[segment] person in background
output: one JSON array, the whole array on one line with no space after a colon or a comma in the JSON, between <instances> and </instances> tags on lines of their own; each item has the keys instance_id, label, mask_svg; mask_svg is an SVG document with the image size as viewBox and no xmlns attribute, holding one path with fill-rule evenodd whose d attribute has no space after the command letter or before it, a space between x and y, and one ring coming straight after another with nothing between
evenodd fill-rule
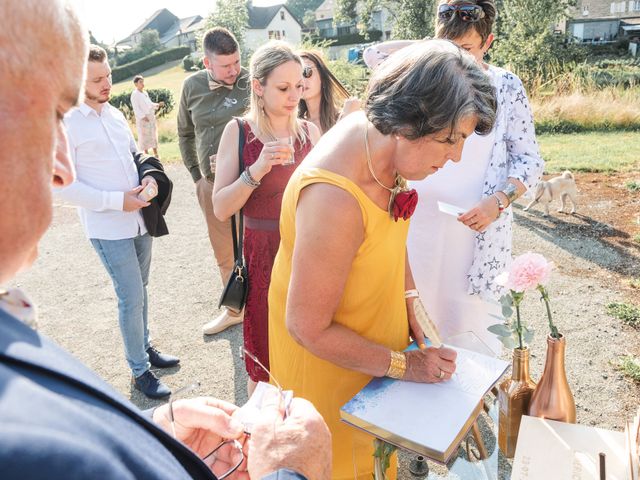
<instances>
[{"instance_id":1,"label":"person in background","mask_svg":"<svg viewBox=\"0 0 640 480\"><path fill-rule=\"evenodd\" d=\"M100 47L92 45L89 52L86 74L84 101L68 113L64 120L68 135L71 157L77 173L76 182L55 192L57 198L79 207L79 213L85 232L111 279L118 299L118 318L128 363L133 375L132 384L150 398L166 398L172 391L151 371L150 367L167 368L178 365L179 358L160 353L149 341L148 302L147 290L152 250L152 239L147 229L140 209L151 205L139 197L141 190L152 182L158 188L151 174L140 179L134 156L137 148L128 124L123 114L108 103L111 89L111 73L106 52Z\"/></svg>"},{"instance_id":2,"label":"person in background","mask_svg":"<svg viewBox=\"0 0 640 480\"><path fill-rule=\"evenodd\" d=\"M207 225L208 234L223 284L227 282L234 264L233 245L230 221L219 221L213 213L212 193L215 174L215 166L220 140L226 124L234 117L243 115L247 107L250 90L247 71L240 64L240 47L234 35L225 28L217 27L206 32L203 37L204 63L205 69L192 74L184 81L177 119L177 127L180 149L183 161L196 186L196 195ZM243 313L238 314L225 309L217 316L202 327L203 334L214 334L222 331L230 326L241 323L243 319Z\"/></svg>"},{"instance_id":3,"label":"person in background","mask_svg":"<svg viewBox=\"0 0 640 480\"><path fill-rule=\"evenodd\" d=\"M93 479L110 480L151 478L157 480L216 479L238 466L229 479L329 479L331 470L330 434L320 415L309 402L295 397L288 407L286 419L280 395L270 395L263 402L260 418L247 440L241 424L233 416L238 407L210 397L179 400L142 413L72 355L22 321L23 308L10 308L10 295L0 291L0 461L3 480L35 479L70 480ZM0 142L5 148L0 153L0 203L13 206L0 216L0 286L14 281L18 272L30 266L37 257L37 245L52 220L51 186L58 188L72 185L75 175L62 119L66 112L78 104L88 51L87 34L70 5L60 0L23 0L19 2L0 2L0 17L12 19L0 33L0 90L12 94L0 96ZM47 82L32 74L34 64L47 68ZM219 446L216 455L203 462L202 458ZM29 303L24 295L20 295L22 307ZM235 438L240 448L233 442L220 443Z\"/></svg>"},{"instance_id":4,"label":"person in background","mask_svg":"<svg viewBox=\"0 0 640 480\"><path fill-rule=\"evenodd\" d=\"M230 121L225 129L220 144L214 188L214 211L219 220L226 220L242 208L244 217L244 256L246 260L249 278L244 324L244 347L252 355L245 355L246 368L249 375L248 390L250 396L258 381L269 381L268 373L253 360L252 356L268 369L269 362L267 298L273 263L280 241L279 224L282 196L289 179L321 135L315 125L297 117L297 110L303 87L302 60L286 43L273 41L259 48L251 58L250 75L252 91L250 107L240 128L236 120ZM239 172L238 149L239 128L243 129L244 140L243 156L244 172Z\"/></svg>"},{"instance_id":5,"label":"person in background","mask_svg":"<svg viewBox=\"0 0 640 480\"><path fill-rule=\"evenodd\" d=\"M303 50L299 52L304 64L303 74L304 80L304 88L298 111L299 117L307 120L314 124L319 129L321 134L326 133L338 120L351 113L361 108L359 99L352 97L341 83L329 69L319 52L308 50Z\"/></svg>"},{"instance_id":6,"label":"person in background","mask_svg":"<svg viewBox=\"0 0 640 480\"><path fill-rule=\"evenodd\" d=\"M131 94L130 99L136 121L136 125L138 136L138 143L139 149L146 153L152 148L155 157L158 158L158 139L156 118L155 114L159 107L163 106L163 102L156 103L151 101L148 94L144 89L144 78L140 75L136 75L133 81L135 88Z\"/></svg>"},{"instance_id":7,"label":"person in background","mask_svg":"<svg viewBox=\"0 0 640 480\"><path fill-rule=\"evenodd\" d=\"M449 42L429 40L390 58L370 79L363 112L354 112L325 134L290 180L283 198L280 230L282 238L273 268L269 298L269 344L271 372L285 389L291 389L314 403L331 429L333 441L334 479L371 479L374 464L372 438L341 422L339 409L373 378L385 376L417 382L438 382L448 380L455 371L456 351L445 347L402 352L408 346L410 329L416 341L425 337L413 316L409 316L405 303L406 243L410 211L406 203L411 193L396 196L395 186L433 174L450 160L458 162L465 139L475 131L484 134L491 130L495 117L495 94L489 79L470 56Z\"/></svg>"},{"instance_id":8,"label":"person in background","mask_svg":"<svg viewBox=\"0 0 640 480\"><path fill-rule=\"evenodd\" d=\"M460 164L447 164L439 174L410 184L417 190L419 201L409 232L408 245L410 265L416 287L428 313L445 339L467 331L474 332L497 356L501 351L501 344L495 335L487 331L487 327L498 322L492 315L501 315L500 308L495 302L505 291L495 281L495 277L507 268L511 260L513 214L511 204L528 190L535 188L543 173L544 162L539 153L532 114L522 82L513 72L486 63L485 58L494 38L492 30L497 11L493 0L452 0L440 3L436 20L436 37L451 40L473 56L495 86L499 106L495 126L487 136L472 135L465 145ZM391 53L412 42L395 41L369 47L364 56L368 64L375 65ZM456 218L439 212L438 200L460 207L463 213ZM406 301L411 304L416 298L410 298Z\"/></svg>"}]
</instances>

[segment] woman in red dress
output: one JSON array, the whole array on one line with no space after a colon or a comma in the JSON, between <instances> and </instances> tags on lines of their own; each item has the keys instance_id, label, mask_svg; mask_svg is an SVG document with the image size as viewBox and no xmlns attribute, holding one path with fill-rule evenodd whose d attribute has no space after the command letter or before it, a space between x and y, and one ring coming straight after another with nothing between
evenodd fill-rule
<instances>
[{"instance_id":1,"label":"woman in red dress","mask_svg":"<svg viewBox=\"0 0 640 480\"><path fill-rule=\"evenodd\" d=\"M244 320L244 344L246 349L268 368L269 361L268 338L268 309L267 300L271 272L280 241L279 222L282 196L289 178L321 135L315 125L298 118L298 105L303 89L303 62L285 42L270 42L256 51L250 60L250 74L252 90L249 111L239 122L234 119L228 123L222 135L217 158L213 195L214 213L221 220L226 220L243 207L244 221L244 254L249 274L249 287ZM268 381L268 374L246 354L245 363L249 375L248 390L250 395L258 381ZM243 149L244 172L239 172L238 150L239 128L243 128L245 141Z\"/></svg>"}]
</instances>

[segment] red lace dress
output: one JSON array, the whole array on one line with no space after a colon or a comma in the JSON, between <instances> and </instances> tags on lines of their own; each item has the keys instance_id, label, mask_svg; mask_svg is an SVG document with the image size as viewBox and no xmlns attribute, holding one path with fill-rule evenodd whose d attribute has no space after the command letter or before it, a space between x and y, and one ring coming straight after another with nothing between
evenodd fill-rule
<instances>
[{"instance_id":1,"label":"red lace dress","mask_svg":"<svg viewBox=\"0 0 640 480\"><path fill-rule=\"evenodd\" d=\"M313 147L310 140L303 144L297 139L294 146L295 156L295 163L291 165L273 167L271 171L261 179L261 185L253 191L243 208L245 229L244 236L244 256L248 267L249 283L243 326L245 348L256 357L265 367L269 368L268 327L268 292L273 264L280 243L279 222L283 193L290 177L300 163ZM245 120L244 127L246 140L243 152L243 158L246 168L256 162L264 145L253 133ZM253 381L269 381L268 374L253 361L249 356L245 355L245 363L248 374Z\"/></svg>"}]
</instances>

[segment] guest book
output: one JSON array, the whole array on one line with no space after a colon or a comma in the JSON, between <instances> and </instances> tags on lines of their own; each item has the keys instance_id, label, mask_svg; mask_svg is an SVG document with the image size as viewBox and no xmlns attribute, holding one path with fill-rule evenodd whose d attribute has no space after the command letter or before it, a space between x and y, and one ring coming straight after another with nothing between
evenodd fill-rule
<instances>
[{"instance_id":1,"label":"guest book","mask_svg":"<svg viewBox=\"0 0 640 480\"><path fill-rule=\"evenodd\" d=\"M484 395L493 387L509 366L507 362L487 355L452 346L457 351L456 372L450 380L433 384L408 382L385 377L373 379L347 403L341 409L340 414L343 421L389 443L415 452L442 463L446 463L471 427L482 409ZM408 350L417 348L414 343Z\"/></svg>"}]
</instances>

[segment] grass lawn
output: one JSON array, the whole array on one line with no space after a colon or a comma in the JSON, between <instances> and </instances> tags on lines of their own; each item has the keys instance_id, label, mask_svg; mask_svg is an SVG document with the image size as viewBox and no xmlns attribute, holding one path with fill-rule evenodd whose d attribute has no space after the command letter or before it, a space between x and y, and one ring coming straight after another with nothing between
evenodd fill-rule
<instances>
[{"instance_id":1,"label":"grass lawn","mask_svg":"<svg viewBox=\"0 0 640 480\"><path fill-rule=\"evenodd\" d=\"M575 172L606 172L640 170L640 132L591 132L589 133L563 134L554 135L548 134L538 136L542 155L546 162L545 172L552 173L568 169Z\"/></svg>"}]
</instances>

